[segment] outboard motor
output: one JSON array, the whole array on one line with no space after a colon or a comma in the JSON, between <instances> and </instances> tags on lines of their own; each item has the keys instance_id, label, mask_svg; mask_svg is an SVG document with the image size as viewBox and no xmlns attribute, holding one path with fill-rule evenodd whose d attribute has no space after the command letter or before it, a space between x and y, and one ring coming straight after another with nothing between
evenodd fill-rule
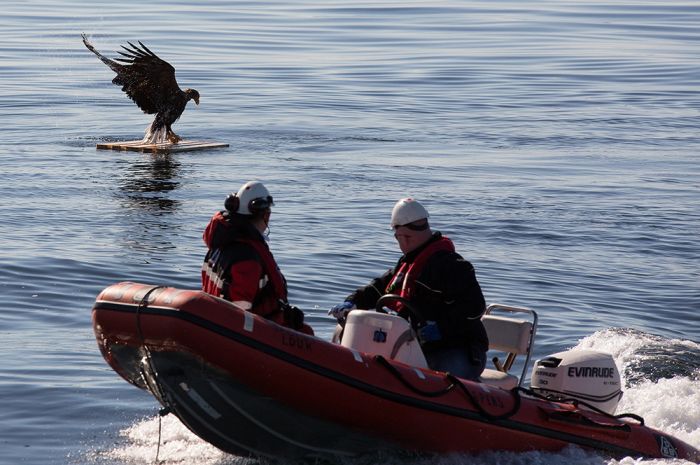
<instances>
[{"instance_id":1,"label":"outboard motor","mask_svg":"<svg viewBox=\"0 0 700 465\"><path fill-rule=\"evenodd\" d=\"M553 354L535 362L531 382L532 390L552 400L576 399L582 402L581 407L586 408L586 404L613 415L622 395L620 374L611 355L606 353L590 350L572 350Z\"/></svg>"}]
</instances>

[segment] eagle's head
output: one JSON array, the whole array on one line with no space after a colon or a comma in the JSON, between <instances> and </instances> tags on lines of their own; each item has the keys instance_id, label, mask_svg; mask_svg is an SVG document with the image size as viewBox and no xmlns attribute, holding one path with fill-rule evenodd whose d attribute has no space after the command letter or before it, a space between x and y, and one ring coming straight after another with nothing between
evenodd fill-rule
<instances>
[{"instance_id":1,"label":"eagle's head","mask_svg":"<svg viewBox=\"0 0 700 465\"><path fill-rule=\"evenodd\" d=\"M198 91L193 89L185 89L184 93L186 94L188 101L190 100L194 100L195 104L199 105L199 101L200 95Z\"/></svg>"}]
</instances>

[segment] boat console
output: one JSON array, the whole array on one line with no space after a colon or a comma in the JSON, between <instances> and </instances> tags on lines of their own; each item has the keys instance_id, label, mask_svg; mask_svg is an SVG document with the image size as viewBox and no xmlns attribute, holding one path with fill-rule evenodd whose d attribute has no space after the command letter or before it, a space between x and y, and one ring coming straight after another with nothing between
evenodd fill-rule
<instances>
[{"instance_id":1,"label":"boat console","mask_svg":"<svg viewBox=\"0 0 700 465\"><path fill-rule=\"evenodd\" d=\"M429 368L415 334L408 321L401 317L385 313L380 313L373 310L353 310L348 315L345 325L341 342L342 346L362 352L383 356L388 359L396 360L418 368Z\"/></svg>"}]
</instances>

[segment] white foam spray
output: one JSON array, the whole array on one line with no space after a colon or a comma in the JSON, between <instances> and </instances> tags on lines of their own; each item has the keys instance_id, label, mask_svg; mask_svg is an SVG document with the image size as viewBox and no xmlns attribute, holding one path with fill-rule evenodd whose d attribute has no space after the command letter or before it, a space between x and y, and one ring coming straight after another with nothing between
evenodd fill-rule
<instances>
[{"instance_id":1,"label":"white foam spray","mask_svg":"<svg viewBox=\"0 0 700 465\"><path fill-rule=\"evenodd\" d=\"M159 417L145 419L138 422L120 432L120 436L125 440L124 444L116 447L105 454L109 458L128 464L155 463L157 452L159 463L171 465L207 465L237 463L247 463L242 459L226 454L213 446L203 441L191 432L173 415L168 415L162 418L160 441L160 447L158 443ZM239 459L239 462L229 462L228 459Z\"/></svg>"},{"instance_id":2,"label":"white foam spray","mask_svg":"<svg viewBox=\"0 0 700 465\"><path fill-rule=\"evenodd\" d=\"M626 388L616 412L630 412L643 416L648 426L663 431L688 443L696 448L700 448L700 370L689 376L675 376L671 378L663 378L656 381L645 380ZM623 374L630 365L641 361L651 364L655 363L653 356L645 354L671 350L679 354L690 352L700 354L700 345L691 341L675 339L666 339L656 336L638 332L628 332L617 330L607 330L597 332L581 340L576 347L603 351L612 354Z\"/></svg>"},{"instance_id":3,"label":"white foam spray","mask_svg":"<svg viewBox=\"0 0 700 465\"><path fill-rule=\"evenodd\" d=\"M162 127L153 132L151 129L151 124L149 124L146 129L144 137L142 140L143 143L156 144L162 144L168 142L167 135L167 131L165 127Z\"/></svg>"}]
</instances>

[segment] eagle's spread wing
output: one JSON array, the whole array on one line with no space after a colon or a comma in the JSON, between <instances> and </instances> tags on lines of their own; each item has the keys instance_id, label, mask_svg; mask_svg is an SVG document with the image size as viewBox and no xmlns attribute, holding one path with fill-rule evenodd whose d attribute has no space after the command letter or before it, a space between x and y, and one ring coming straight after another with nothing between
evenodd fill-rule
<instances>
[{"instance_id":1,"label":"eagle's spread wing","mask_svg":"<svg viewBox=\"0 0 700 465\"><path fill-rule=\"evenodd\" d=\"M112 83L122 86L123 91L146 113L151 114L156 113L167 108L174 97L179 96L182 92L175 79L175 69L168 63L157 56L139 41L140 47L128 42L130 47L121 46L125 52L117 52L125 58L110 59L99 53L83 34L83 43L117 74Z\"/></svg>"},{"instance_id":2,"label":"eagle's spread wing","mask_svg":"<svg viewBox=\"0 0 700 465\"><path fill-rule=\"evenodd\" d=\"M140 48L128 41L130 48L121 46L126 52L117 52L124 57L114 60L124 64L117 72L117 76L113 79L113 83L122 86L122 90L145 112L150 114L155 113L166 107L168 102L174 94L182 93L175 79L175 69L168 63L157 56L139 41Z\"/></svg>"}]
</instances>

